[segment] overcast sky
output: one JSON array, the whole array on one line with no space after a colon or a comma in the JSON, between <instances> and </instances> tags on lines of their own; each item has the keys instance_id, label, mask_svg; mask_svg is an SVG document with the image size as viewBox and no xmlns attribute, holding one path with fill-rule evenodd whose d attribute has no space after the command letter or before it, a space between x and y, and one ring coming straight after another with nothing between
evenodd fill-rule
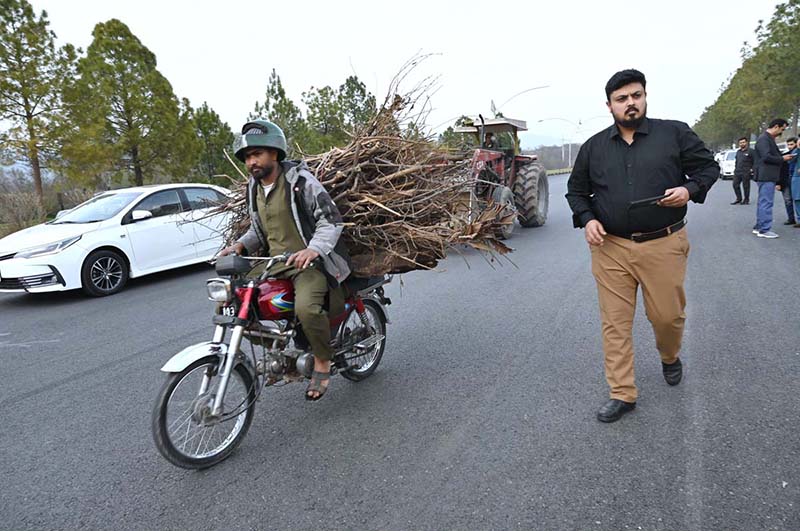
<instances>
[{"instance_id":1,"label":"overcast sky","mask_svg":"<svg viewBox=\"0 0 800 531\"><path fill-rule=\"evenodd\" d=\"M523 137L523 148L566 140L581 141L610 123L603 88L611 74L625 68L637 68L647 75L649 116L694 122L718 94L720 86L739 65L742 42L753 41L758 19L770 19L776 0L752 0L746 3L716 0L615 2L566 0L549 2L522 1L444 2L414 0L393 1L296 1L71 0L30 0L36 11L46 10L59 41L87 48L95 23L118 17L157 57L159 70L167 77L179 97L187 97L195 107L206 101L236 131L264 92L271 69L277 70L290 97L299 105L302 92L313 86L338 85L355 73L381 101L399 67L419 51L437 54L418 67L416 77L440 76L427 125L440 131L461 114L490 114L490 100L498 105L527 88L549 85L513 99L500 109L506 116L526 120L531 133Z\"/></svg>"}]
</instances>

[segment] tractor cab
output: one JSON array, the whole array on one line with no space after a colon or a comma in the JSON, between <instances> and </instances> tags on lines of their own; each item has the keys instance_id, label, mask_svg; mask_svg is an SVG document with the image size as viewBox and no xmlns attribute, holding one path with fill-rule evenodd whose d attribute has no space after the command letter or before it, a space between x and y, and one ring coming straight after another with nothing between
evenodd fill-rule
<instances>
[{"instance_id":1,"label":"tractor cab","mask_svg":"<svg viewBox=\"0 0 800 531\"><path fill-rule=\"evenodd\" d=\"M462 121L462 125L454 128L454 133L471 134L475 137L476 143L483 149L502 151L508 155L516 155L520 154L518 131L527 131L526 121L504 118L484 119L480 116L477 120L468 118Z\"/></svg>"}]
</instances>

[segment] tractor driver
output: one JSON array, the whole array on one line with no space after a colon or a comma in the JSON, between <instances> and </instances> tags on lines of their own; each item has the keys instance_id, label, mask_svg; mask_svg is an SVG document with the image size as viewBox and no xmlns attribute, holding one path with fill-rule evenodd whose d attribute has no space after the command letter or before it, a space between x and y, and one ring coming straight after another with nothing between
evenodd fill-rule
<instances>
[{"instance_id":1,"label":"tractor driver","mask_svg":"<svg viewBox=\"0 0 800 531\"><path fill-rule=\"evenodd\" d=\"M275 264L269 273L272 277L292 280L295 290L295 312L310 346L314 359L314 372L305 393L306 400L317 400L325 394L330 381L331 360L334 355L330 345L330 325L325 303L329 290L340 295L339 285L350 274L349 261L340 236L343 228L341 215L328 193L303 162L286 161L287 144L285 136L280 127L266 120L255 120L244 124L234 155L244 163L249 174L246 200L250 218L250 228L237 242L221 251L220 255L264 252L268 255L291 253L290 258L284 263Z\"/></svg>"},{"instance_id":2,"label":"tractor driver","mask_svg":"<svg viewBox=\"0 0 800 531\"><path fill-rule=\"evenodd\" d=\"M486 132L484 141L485 140L484 144L487 149L499 149L499 143L492 132Z\"/></svg>"}]
</instances>

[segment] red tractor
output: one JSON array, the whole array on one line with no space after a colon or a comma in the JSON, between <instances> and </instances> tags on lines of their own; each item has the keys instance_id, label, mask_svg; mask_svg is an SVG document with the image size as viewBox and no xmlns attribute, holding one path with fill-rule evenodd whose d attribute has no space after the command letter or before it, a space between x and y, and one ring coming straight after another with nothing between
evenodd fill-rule
<instances>
[{"instance_id":1,"label":"red tractor","mask_svg":"<svg viewBox=\"0 0 800 531\"><path fill-rule=\"evenodd\" d=\"M479 147L475 149L472 160L472 176L478 180L474 193L479 203L486 203L490 202L507 205L507 212L514 216L522 227L534 227L543 225L546 221L549 203L548 182L546 170L542 164L537 161L537 157L521 155L517 132L527 130L525 121L501 117L486 120L480 115L478 120L462 119L459 126L453 128L455 132L475 135ZM514 227L512 223L505 226L500 236L504 238L510 237Z\"/></svg>"}]
</instances>

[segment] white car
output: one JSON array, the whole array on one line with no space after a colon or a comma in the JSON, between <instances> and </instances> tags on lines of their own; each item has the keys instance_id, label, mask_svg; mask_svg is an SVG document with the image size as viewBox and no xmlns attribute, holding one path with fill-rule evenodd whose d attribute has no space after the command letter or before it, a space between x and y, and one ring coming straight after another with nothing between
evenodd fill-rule
<instances>
[{"instance_id":1,"label":"white car","mask_svg":"<svg viewBox=\"0 0 800 531\"><path fill-rule=\"evenodd\" d=\"M120 291L129 279L165 270L211 260L221 247L229 213L211 214L213 208L228 199L230 192L224 188L203 184L169 184L120 189L102 193L59 216L55 220L25 229L0 239L0 292L49 292L81 288L91 296L106 296Z\"/></svg>"},{"instance_id":2,"label":"white car","mask_svg":"<svg viewBox=\"0 0 800 531\"><path fill-rule=\"evenodd\" d=\"M733 179L733 177L735 166L736 154L738 150L727 150L723 155L719 163L720 169L720 176L722 180L729 179Z\"/></svg>"}]
</instances>

